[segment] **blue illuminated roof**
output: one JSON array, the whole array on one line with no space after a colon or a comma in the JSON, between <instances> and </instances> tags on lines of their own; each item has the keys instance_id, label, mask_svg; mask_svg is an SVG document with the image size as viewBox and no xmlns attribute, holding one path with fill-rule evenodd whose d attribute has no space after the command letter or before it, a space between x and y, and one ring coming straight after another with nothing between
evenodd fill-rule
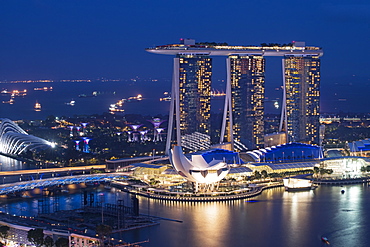
<instances>
[{"instance_id":1,"label":"blue illuminated roof","mask_svg":"<svg viewBox=\"0 0 370 247\"><path fill-rule=\"evenodd\" d=\"M257 162L265 161L268 162L274 162L287 163L291 162L308 160L317 159L322 157L322 152L319 146L301 143L289 143L285 144L272 147L268 147L261 149L250 151L246 153L251 157Z\"/></svg>"},{"instance_id":2,"label":"blue illuminated roof","mask_svg":"<svg viewBox=\"0 0 370 247\"><path fill-rule=\"evenodd\" d=\"M210 150L203 150L188 154L191 155L202 155L202 156L208 164L209 163L213 160L222 160L229 164L233 164L237 163L237 164L241 163L238 153L229 150L221 149L212 149Z\"/></svg>"}]
</instances>

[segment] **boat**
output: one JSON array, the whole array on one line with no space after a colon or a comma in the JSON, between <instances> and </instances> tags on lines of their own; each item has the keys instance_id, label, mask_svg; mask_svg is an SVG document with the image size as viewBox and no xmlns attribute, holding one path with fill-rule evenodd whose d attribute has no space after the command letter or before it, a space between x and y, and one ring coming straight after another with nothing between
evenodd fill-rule
<instances>
[{"instance_id":1,"label":"boat","mask_svg":"<svg viewBox=\"0 0 370 247\"><path fill-rule=\"evenodd\" d=\"M35 106L34 107L35 111L41 111L41 104L36 101Z\"/></svg>"},{"instance_id":2,"label":"boat","mask_svg":"<svg viewBox=\"0 0 370 247\"><path fill-rule=\"evenodd\" d=\"M287 178L283 179L284 186L287 191L301 191L314 189L317 188L313 185L313 181L309 179L301 178L295 178L291 177L293 178Z\"/></svg>"},{"instance_id":3,"label":"boat","mask_svg":"<svg viewBox=\"0 0 370 247\"><path fill-rule=\"evenodd\" d=\"M325 237L321 237L322 242L326 244L330 244L330 242L329 242L328 238Z\"/></svg>"},{"instance_id":4,"label":"boat","mask_svg":"<svg viewBox=\"0 0 370 247\"><path fill-rule=\"evenodd\" d=\"M74 101L76 100L71 100L71 101L66 103L67 105L74 106L76 102Z\"/></svg>"}]
</instances>

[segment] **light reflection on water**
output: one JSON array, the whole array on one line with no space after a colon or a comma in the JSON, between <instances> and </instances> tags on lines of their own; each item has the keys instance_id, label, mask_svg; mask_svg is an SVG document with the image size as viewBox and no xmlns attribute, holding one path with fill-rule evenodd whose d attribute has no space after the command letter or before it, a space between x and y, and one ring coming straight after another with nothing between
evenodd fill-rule
<instances>
[{"instance_id":1,"label":"light reflection on water","mask_svg":"<svg viewBox=\"0 0 370 247\"><path fill-rule=\"evenodd\" d=\"M323 246L321 240L322 236L328 237L332 246L370 246L370 236L366 233L370 232L370 212L367 208L370 202L369 189L366 185L350 185L342 187L322 186L313 191L297 192L287 192L282 188L277 188L265 191L258 197L248 200L244 200L221 202L194 203L151 200L144 198L139 198L141 213L170 219L181 220L183 223L165 220L160 220L161 225L123 233L119 235L126 241L135 242L149 239L151 242L141 245L166 247L179 246L308 246ZM16 214L27 214L26 209L33 213L37 212L37 199L17 200L8 200L8 206L4 206L4 200L1 201L1 208ZM131 195L113 190L109 192L100 188L95 193L103 193L104 201L112 203L118 200L124 200L126 205ZM81 192L76 194L60 196L60 204L67 208L71 208L81 205ZM339 193L343 188L347 192L343 194Z\"/></svg>"}]
</instances>

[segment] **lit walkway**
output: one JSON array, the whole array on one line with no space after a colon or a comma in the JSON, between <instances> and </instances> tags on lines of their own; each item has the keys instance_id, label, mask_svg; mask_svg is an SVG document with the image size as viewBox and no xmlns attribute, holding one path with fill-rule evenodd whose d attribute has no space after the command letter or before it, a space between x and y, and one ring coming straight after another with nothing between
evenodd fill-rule
<instances>
[{"instance_id":1,"label":"lit walkway","mask_svg":"<svg viewBox=\"0 0 370 247\"><path fill-rule=\"evenodd\" d=\"M56 173L60 172L77 171L83 171L90 172L91 169L105 169L106 166L104 165L92 165L88 166L80 166L72 167L52 168L36 169L24 170L6 171L2 171L0 172L0 176L17 175L35 174L40 173Z\"/></svg>"}]
</instances>

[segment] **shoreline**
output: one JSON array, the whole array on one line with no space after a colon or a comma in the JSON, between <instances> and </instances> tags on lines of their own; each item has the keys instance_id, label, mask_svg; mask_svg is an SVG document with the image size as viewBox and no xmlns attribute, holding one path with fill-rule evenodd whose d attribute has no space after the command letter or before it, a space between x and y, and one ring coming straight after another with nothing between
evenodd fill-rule
<instances>
[{"instance_id":1,"label":"shoreline","mask_svg":"<svg viewBox=\"0 0 370 247\"><path fill-rule=\"evenodd\" d=\"M187 195L176 194L173 196L161 194L157 194L153 192L141 192L132 188L131 186L123 185L114 181L111 185L125 192L136 195L141 196L152 199L172 201L193 202L202 202L223 201L236 200L250 198L254 197L261 194L265 189L275 188L284 186L282 182L276 182L273 184L254 187L249 191L230 195L216 195L218 194L210 195L201 194L197 196L193 194L185 194Z\"/></svg>"}]
</instances>

